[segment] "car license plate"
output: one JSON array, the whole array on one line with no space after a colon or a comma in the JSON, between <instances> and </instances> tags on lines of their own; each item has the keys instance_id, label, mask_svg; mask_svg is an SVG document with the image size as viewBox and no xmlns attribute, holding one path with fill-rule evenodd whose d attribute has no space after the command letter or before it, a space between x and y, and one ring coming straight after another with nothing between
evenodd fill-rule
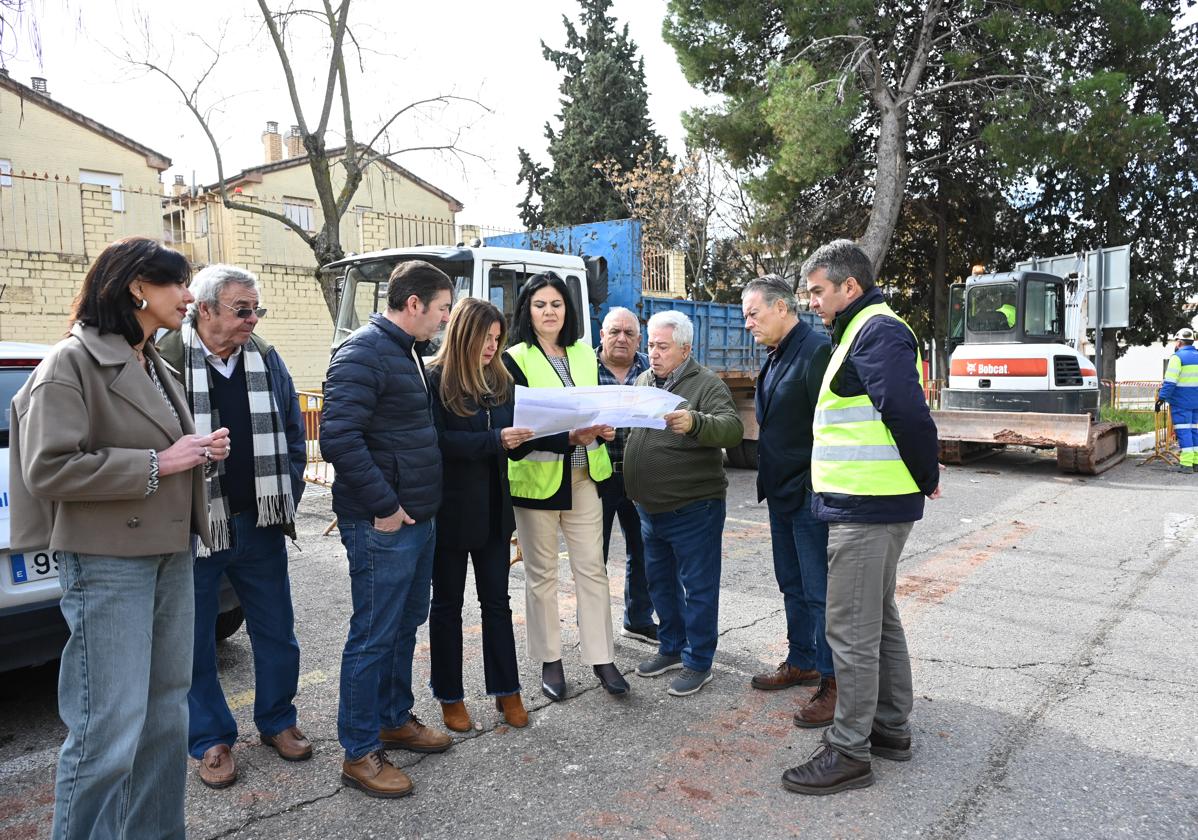
<instances>
[{"instance_id":1,"label":"car license plate","mask_svg":"<svg viewBox=\"0 0 1198 840\"><path fill-rule=\"evenodd\" d=\"M59 553L46 550L23 554L15 553L9 556L12 580L14 584L24 584L36 581L58 577Z\"/></svg>"}]
</instances>

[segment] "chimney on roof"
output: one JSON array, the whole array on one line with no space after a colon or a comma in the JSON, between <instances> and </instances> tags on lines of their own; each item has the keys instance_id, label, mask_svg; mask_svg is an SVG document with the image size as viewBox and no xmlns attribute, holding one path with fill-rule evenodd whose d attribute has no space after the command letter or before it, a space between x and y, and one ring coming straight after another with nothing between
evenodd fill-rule
<instances>
[{"instance_id":1,"label":"chimney on roof","mask_svg":"<svg viewBox=\"0 0 1198 840\"><path fill-rule=\"evenodd\" d=\"M50 96L47 83L47 79L43 77L31 77L31 85L33 90L46 96Z\"/></svg>"},{"instance_id":2,"label":"chimney on roof","mask_svg":"<svg viewBox=\"0 0 1198 840\"><path fill-rule=\"evenodd\" d=\"M303 144L299 126L293 125L286 139L286 152L288 158L293 158L306 156L306 151Z\"/></svg>"},{"instance_id":3,"label":"chimney on roof","mask_svg":"<svg viewBox=\"0 0 1198 840\"><path fill-rule=\"evenodd\" d=\"M185 183L184 176L180 174L176 174L174 177L174 182L172 186L172 194L174 197L178 197L189 191Z\"/></svg>"},{"instance_id":4,"label":"chimney on roof","mask_svg":"<svg viewBox=\"0 0 1198 840\"><path fill-rule=\"evenodd\" d=\"M266 125L266 130L262 133L262 138L264 149L264 162L269 164L283 159L283 154L282 139L278 131L278 123L274 121L268 121Z\"/></svg>"}]
</instances>

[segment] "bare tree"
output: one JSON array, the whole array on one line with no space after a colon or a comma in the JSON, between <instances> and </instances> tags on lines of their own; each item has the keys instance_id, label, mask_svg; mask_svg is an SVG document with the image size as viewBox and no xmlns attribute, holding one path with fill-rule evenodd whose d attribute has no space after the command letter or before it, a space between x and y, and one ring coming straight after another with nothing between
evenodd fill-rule
<instances>
[{"instance_id":1,"label":"bare tree","mask_svg":"<svg viewBox=\"0 0 1198 840\"><path fill-rule=\"evenodd\" d=\"M349 26L350 0L343 0L336 6L329 0L321 0L320 8L298 8L292 4L281 10L272 10L266 0L256 0L264 27L279 63L315 186L321 226L314 232L307 231L300 223L284 214L255 203L239 200L229 191L222 154L212 128L213 106L204 102L203 89L222 57L225 32L214 43L198 38L208 52L207 64L192 83L183 83L168 64L154 59L147 27L145 55L125 54L127 62L162 77L176 90L211 144L216 164L221 202L229 209L265 216L286 226L311 248L319 267L346 256L340 240L340 220L347 213L369 167L406 152L435 151L482 160L480 156L461 148L462 127L443 142L394 147L390 141L390 131L403 116L462 102L489 114L489 109L474 98L443 92L407 103L391 112L364 143L356 132L347 70L346 41L355 47L360 67L363 53ZM306 112L296 80L294 60L288 49L288 29L299 21L315 22L327 32L329 58L319 115ZM336 148L331 158L326 140L335 107L339 107L345 148ZM336 280L316 272L330 313L335 316ZM334 167L339 167L345 179L338 190L334 182Z\"/></svg>"}]
</instances>

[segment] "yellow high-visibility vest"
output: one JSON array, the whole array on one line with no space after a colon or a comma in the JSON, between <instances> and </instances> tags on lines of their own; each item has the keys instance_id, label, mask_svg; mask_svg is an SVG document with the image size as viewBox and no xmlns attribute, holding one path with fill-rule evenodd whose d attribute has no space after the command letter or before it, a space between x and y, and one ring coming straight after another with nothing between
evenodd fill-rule
<instances>
[{"instance_id":1,"label":"yellow high-visibility vest","mask_svg":"<svg viewBox=\"0 0 1198 840\"><path fill-rule=\"evenodd\" d=\"M507 467L511 496L539 500L550 498L558 492L563 476L563 459L570 456L548 451L532 451L522 460L508 460ZM541 350L520 342L506 351L516 362L528 381L528 387L539 388L564 387L561 378ZM571 378L577 387L598 386L598 367L595 352L582 342L576 342L565 349ZM604 442L599 438L586 447L590 477L596 481L602 481L612 476L612 466Z\"/></svg>"},{"instance_id":2,"label":"yellow high-visibility vest","mask_svg":"<svg viewBox=\"0 0 1198 840\"><path fill-rule=\"evenodd\" d=\"M895 496L921 492L901 456L894 439L867 394L843 398L832 391L832 383L847 357L854 339L868 321L876 317L891 317L910 328L886 303L865 306L851 320L832 356L823 380L815 411L811 474L814 491L862 496ZM922 365L917 343L916 352L916 369L922 386Z\"/></svg>"}]
</instances>

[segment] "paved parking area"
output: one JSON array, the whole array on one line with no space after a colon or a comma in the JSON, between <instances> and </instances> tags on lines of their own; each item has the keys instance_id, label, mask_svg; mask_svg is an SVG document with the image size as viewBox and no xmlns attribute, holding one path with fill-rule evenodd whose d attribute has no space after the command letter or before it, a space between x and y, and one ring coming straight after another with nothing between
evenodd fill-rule
<instances>
[{"instance_id":1,"label":"paved parking area","mask_svg":"<svg viewBox=\"0 0 1198 840\"><path fill-rule=\"evenodd\" d=\"M442 756L393 755L415 780L416 795L399 801L374 801L341 786L335 724L339 659L349 616L349 585L338 537L320 535L330 518L328 493L311 489L302 504L300 549L291 561L301 651L300 724L317 745L313 761L289 765L258 744L252 725L252 661L244 630L220 647L222 678L243 732L235 750L242 778L226 791L209 791L192 776L188 792L189 835L194 838L565 838L840 837L1015 838L1198 837L1198 478L1128 463L1097 479L1057 475L1053 460L1017 450L944 472L944 497L915 528L900 567L901 604L915 663L915 760L903 765L876 759L874 787L823 798L795 796L780 787L780 774L817 748L819 732L794 728L790 716L810 688L764 693L749 688L749 677L785 657L785 622L772 571L766 510L754 502L753 473L732 470L724 548L719 647L715 681L693 698L669 698L663 681L630 677L633 693L622 700L608 697L571 647L564 654L572 697L553 705L539 694L539 668L523 657L523 569L514 566L511 585L530 727L518 731L503 724L483 695L478 610L467 603L467 701L480 728ZM56 715L54 668L0 676L0 836L11 839L46 836L52 809L54 761L64 731ZM626 672L652 651L648 646L617 637L617 664ZM611 557L613 614L619 626L623 564L617 536ZM566 637L575 644L572 585L563 563L562 614ZM419 689L417 713L439 724L439 710L426 689ZM415 672L421 684L427 676L427 638L420 634Z\"/></svg>"}]
</instances>

